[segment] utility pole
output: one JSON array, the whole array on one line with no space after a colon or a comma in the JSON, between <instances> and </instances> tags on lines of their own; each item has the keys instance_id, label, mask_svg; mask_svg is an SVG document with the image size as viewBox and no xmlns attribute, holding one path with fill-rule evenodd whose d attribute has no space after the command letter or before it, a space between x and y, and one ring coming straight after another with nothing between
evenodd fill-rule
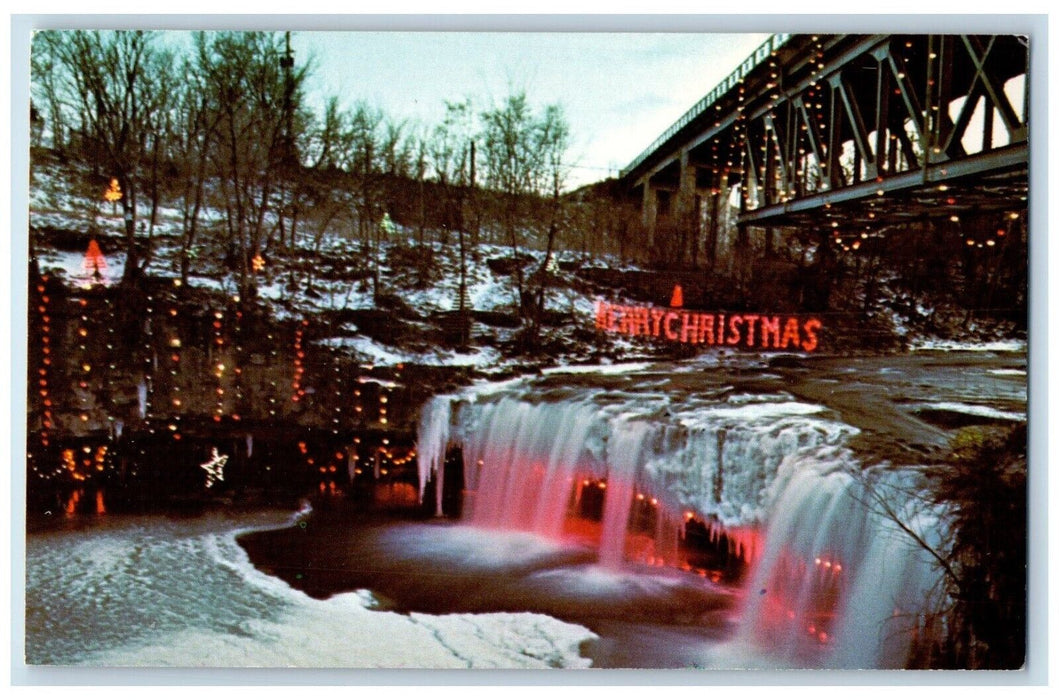
<instances>
[{"instance_id":1,"label":"utility pole","mask_svg":"<svg viewBox=\"0 0 1059 700\"><path fill-rule=\"evenodd\" d=\"M280 66L284 71L283 132L280 155L282 176L281 185L287 191L294 171L295 155L293 140L293 111L292 107L293 93L293 77L292 73L294 64L293 52L291 46L291 33L288 29L285 33L285 54L280 58ZM290 247L293 251L295 244L295 230L293 206L292 202L291 220ZM282 208L280 214L281 226L280 230L282 240ZM285 190L283 194L285 199Z\"/></svg>"}]
</instances>

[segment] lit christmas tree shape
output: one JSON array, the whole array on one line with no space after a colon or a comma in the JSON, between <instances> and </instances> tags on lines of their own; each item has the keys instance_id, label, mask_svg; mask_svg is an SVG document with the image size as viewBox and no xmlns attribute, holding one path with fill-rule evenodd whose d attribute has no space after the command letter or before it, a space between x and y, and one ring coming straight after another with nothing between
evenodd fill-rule
<instances>
[{"instance_id":1,"label":"lit christmas tree shape","mask_svg":"<svg viewBox=\"0 0 1059 700\"><path fill-rule=\"evenodd\" d=\"M86 286L90 286L93 284L101 284L106 285L108 281L106 274L107 268L107 263L96 240L92 239L89 244L82 265L83 274L86 280Z\"/></svg>"},{"instance_id":2,"label":"lit christmas tree shape","mask_svg":"<svg viewBox=\"0 0 1059 700\"><path fill-rule=\"evenodd\" d=\"M228 458L228 455L221 455L216 447L212 447L212 452L211 459L199 466L206 471L206 480L205 484L206 488L211 488L216 481L223 481L223 470Z\"/></svg>"},{"instance_id":3,"label":"lit christmas tree shape","mask_svg":"<svg viewBox=\"0 0 1059 700\"><path fill-rule=\"evenodd\" d=\"M674 287L670 303L670 308L682 308L684 303L683 297L683 293L681 285L677 284Z\"/></svg>"},{"instance_id":4,"label":"lit christmas tree shape","mask_svg":"<svg viewBox=\"0 0 1059 700\"><path fill-rule=\"evenodd\" d=\"M114 203L118 201L122 198L123 194L118 181L117 178L112 178L108 188L103 195L104 199L109 202Z\"/></svg>"}]
</instances>

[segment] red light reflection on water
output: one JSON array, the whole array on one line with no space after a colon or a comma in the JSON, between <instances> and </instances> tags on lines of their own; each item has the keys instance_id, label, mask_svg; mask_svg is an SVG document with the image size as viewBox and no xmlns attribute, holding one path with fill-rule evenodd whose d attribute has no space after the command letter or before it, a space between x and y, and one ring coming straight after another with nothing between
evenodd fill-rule
<instances>
[{"instance_id":1,"label":"red light reflection on water","mask_svg":"<svg viewBox=\"0 0 1059 700\"><path fill-rule=\"evenodd\" d=\"M779 565L775 567L773 576L759 594L763 597L761 612L762 628L774 633L784 631L795 636L802 636L815 644L826 645L832 641L837 610L842 598L848 577L842 564L828 552L822 552L818 555L807 558L785 555Z\"/></svg>"},{"instance_id":2,"label":"red light reflection on water","mask_svg":"<svg viewBox=\"0 0 1059 700\"><path fill-rule=\"evenodd\" d=\"M71 515L75 514L79 503L83 495L83 489L78 489L72 492L65 505L64 510L66 514Z\"/></svg>"}]
</instances>

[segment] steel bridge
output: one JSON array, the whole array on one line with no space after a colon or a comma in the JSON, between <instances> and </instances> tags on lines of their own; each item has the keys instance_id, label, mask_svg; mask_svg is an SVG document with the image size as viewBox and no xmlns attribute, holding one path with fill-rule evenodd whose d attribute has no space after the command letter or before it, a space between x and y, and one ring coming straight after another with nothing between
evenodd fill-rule
<instances>
[{"instance_id":1,"label":"steel bridge","mask_svg":"<svg viewBox=\"0 0 1059 700\"><path fill-rule=\"evenodd\" d=\"M750 226L771 230L787 227L826 232L840 240L875 234L897 225L929 220L946 220L953 224L1019 215L1027 208L1028 184L1029 45L1025 36L919 35L774 35L622 171L622 184L642 206L643 225L649 249L661 260L662 232L691 227L716 242L718 221L727 215L743 237Z\"/></svg>"}]
</instances>

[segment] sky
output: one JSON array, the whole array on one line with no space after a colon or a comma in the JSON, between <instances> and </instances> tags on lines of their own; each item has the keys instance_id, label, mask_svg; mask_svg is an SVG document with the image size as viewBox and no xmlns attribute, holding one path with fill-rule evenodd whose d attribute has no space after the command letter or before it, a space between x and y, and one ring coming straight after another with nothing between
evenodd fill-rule
<instances>
[{"instance_id":1,"label":"sky","mask_svg":"<svg viewBox=\"0 0 1059 700\"><path fill-rule=\"evenodd\" d=\"M314 67L307 86L310 99L323 104L329 96L336 96L345 108L363 100L395 119L430 127L442 121L446 101L459 101L469 96L479 112L522 90L537 109L557 102L563 109L571 130L569 188L615 175L769 37L765 34L657 33L334 32L295 31L290 39L298 65L311 58Z\"/></svg>"}]
</instances>

